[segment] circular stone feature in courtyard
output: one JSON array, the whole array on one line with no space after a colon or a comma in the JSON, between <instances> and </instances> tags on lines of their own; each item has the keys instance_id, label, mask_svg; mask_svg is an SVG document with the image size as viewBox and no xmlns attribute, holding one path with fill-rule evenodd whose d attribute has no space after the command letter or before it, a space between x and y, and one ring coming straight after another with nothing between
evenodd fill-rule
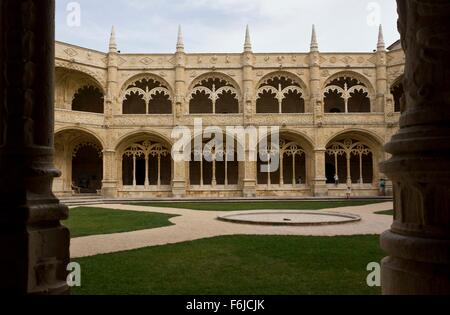
<instances>
[{"instance_id":1,"label":"circular stone feature in courtyard","mask_svg":"<svg viewBox=\"0 0 450 315\"><path fill-rule=\"evenodd\" d=\"M261 225L284 226L315 226L343 224L361 221L361 217L357 215L353 214L329 212L303 211L274 211L272 212L249 212L227 215L218 217L218 220L227 222L245 224Z\"/></svg>"}]
</instances>

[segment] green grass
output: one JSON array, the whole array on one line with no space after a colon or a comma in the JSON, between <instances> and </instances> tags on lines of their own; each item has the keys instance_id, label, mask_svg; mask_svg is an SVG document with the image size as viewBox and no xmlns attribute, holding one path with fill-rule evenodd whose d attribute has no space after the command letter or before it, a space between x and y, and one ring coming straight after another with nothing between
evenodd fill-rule
<instances>
[{"instance_id":1,"label":"green grass","mask_svg":"<svg viewBox=\"0 0 450 315\"><path fill-rule=\"evenodd\" d=\"M73 289L74 294L83 295L94 294L183 295L258 295L343 294L347 295L360 294L380 294L380 288L371 288L366 285L367 272L366 267L369 262L379 262L384 255L379 249L379 236L323 237L274 236L226 236L189 242L84 258L76 259L82 269L82 287Z\"/></svg>"},{"instance_id":2,"label":"green grass","mask_svg":"<svg viewBox=\"0 0 450 315\"><path fill-rule=\"evenodd\" d=\"M394 210L389 210L385 211L375 212L375 214L386 215L388 215L393 216L394 214Z\"/></svg>"},{"instance_id":3,"label":"green grass","mask_svg":"<svg viewBox=\"0 0 450 315\"><path fill-rule=\"evenodd\" d=\"M188 202L176 203L172 202L150 203L143 203L138 205L156 207L178 208L198 210L211 211L231 211L254 210L268 209L269 210L275 209L294 210L318 210L322 209L343 207L350 206L356 206L380 203L380 201L373 201L356 200L352 201L272 201L250 202Z\"/></svg>"},{"instance_id":4,"label":"green grass","mask_svg":"<svg viewBox=\"0 0 450 315\"><path fill-rule=\"evenodd\" d=\"M77 237L93 235L108 234L125 232L162 227L173 225L169 220L170 218L175 217L174 215L118 210L98 208L79 207L70 210L70 218L63 223L70 228L72 238L73 237Z\"/></svg>"}]
</instances>

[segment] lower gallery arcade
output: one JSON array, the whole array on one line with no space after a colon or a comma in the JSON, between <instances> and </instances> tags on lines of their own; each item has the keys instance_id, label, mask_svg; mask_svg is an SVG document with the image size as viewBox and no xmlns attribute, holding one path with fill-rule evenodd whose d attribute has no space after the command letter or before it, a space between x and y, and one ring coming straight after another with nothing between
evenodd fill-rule
<instances>
[{"instance_id":1,"label":"lower gallery arcade","mask_svg":"<svg viewBox=\"0 0 450 315\"><path fill-rule=\"evenodd\" d=\"M347 187L351 187L353 196L379 196L379 184L382 177L377 166L385 157L382 145L373 135L362 131L350 131L338 134L321 149L304 136L296 132L282 131L280 135L279 158L279 167L275 170L264 171L262 167L268 163L263 161L259 153L254 161L247 158L243 161L238 158L238 152L226 152L226 141L221 151L212 149L209 157L204 146L212 139L203 139L203 147L205 151L192 148L190 161L174 162L171 152L173 143L166 137L156 132L141 132L124 138L117 143L114 150L105 150L104 142L94 132L74 128L59 130L55 136L55 165L63 173L54 183L54 192L61 197L85 194L94 194L114 198L137 198L182 197L208 198L219 197L279 197L346 196ZM239 145L235 140L235 148Z\"/></svg>"}]
</instances>

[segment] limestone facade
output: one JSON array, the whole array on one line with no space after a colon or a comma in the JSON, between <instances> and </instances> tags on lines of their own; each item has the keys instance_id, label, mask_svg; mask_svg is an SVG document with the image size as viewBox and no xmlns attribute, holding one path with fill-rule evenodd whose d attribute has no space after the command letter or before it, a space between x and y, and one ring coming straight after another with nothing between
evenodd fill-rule
<instances>
[{"instance_id":1,"label":"limestone facade","mask_svg":"<svg viewBox=\"0 0 450 315\"><path fill-rule=\"evenodd\" d=\"M319 51L316 33L313 28L310 51L305 53L253 53L248 28L243 53L198 54L185 52L180 29L175 54L123 54L118 51L114 29L111 35L109 51L105 53L60 42L56 43L55 137L55 164L63 173L53 184L56 195L67 196L76 193L97 193L107 197L134 198L183 197L211 198L216 197L254 197L345 196L349 185L354 196L378 196L381 179L385 178L377 165L389 157L383 147L399 129L401 84L405 61L405 55L398 42L386 50L381 28L376 51L364 53L324 53ZM259 162L198 161L174 162L169 155L175 140L170 137L175 126L186 126L193 131L194 120L202 117L204 127L217 126L224 129L228 126L280 126L283 151L279 170L268 176L259 171ZM386 181L386 193L391 194L390 182ZM336 185L335 174L339 179Z\"/></svg>"}]
</instances>

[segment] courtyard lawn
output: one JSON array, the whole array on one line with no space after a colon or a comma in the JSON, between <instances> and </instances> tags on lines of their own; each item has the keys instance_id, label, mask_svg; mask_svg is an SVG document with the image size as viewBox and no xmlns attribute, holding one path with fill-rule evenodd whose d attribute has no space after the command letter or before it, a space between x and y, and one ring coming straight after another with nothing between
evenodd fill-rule
<instances>
[{"instance_id":1,"label":"courtyard lawn","mask_svg":"<svg viewBox=\"0 0 450 315\"><path fill-rule=\"evenodd\" d=\"M124 252L77 259L73 260L81 264L82 272L82 288L73 288L73 293L79 295L119 294L156 295L213 295L301 295L323 294L328 295L341 294L348 295L361 294L365 295L380 294L380 288L371 288L366 285L366 266L371 262L379 262L384 255L379 249L379 236L322 237L280 236L226 236L177 244L154 247Z\"/></svg>"},{"instance_id":2,"label":"courtyard lawn","mask_svg":"<svg viewBox=\"0 0 450 315\"><path fill-rule=\"evenodd\" d=\"M317 210L350 206L357 206L378 203L387 201L359 200L348 201L272 201L250 202L184 202L180 203L172 202L139 203L139 205L146 206L156 207L177 208L198 210L211 211L233 211L256 210L277 210L281 209L288 210Z\"/></svg>"},{"instance_id":3,"label":"courtyard lawn","mask_svg":"<svg viewBox=\"0 0 450 315\"><path fill-rule=\"evenodd\" d=\"M71 233L71 237L77 237L93 235L107 234L127 232L162 227L174 225L168 219L175 217L174 215L130 211L85 207L79 207L70 210L70 215L68 220L64 221L64 225L70 228Z\"/></svg>"}]
</instances>

